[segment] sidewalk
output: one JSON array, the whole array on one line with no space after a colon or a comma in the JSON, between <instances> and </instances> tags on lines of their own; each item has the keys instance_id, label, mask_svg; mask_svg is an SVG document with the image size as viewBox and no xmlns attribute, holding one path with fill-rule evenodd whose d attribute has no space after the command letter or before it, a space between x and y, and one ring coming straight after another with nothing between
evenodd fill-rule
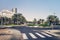
<instances>
[{"instance_id":1,"label":"sidewalk","mask_svg":"<svg viewBox=\"0 0 60 40\"><path fill-rule=\"evenodd\" d=\"M17 30L13 29L0 29L0 40L23 40L21 32Z\"/></svg>"}]
</instances>

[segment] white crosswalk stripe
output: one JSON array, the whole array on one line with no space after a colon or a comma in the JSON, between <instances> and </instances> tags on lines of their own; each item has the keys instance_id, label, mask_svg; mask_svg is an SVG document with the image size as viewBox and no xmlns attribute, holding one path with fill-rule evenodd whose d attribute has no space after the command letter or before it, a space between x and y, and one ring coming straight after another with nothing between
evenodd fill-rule
<instances>
[{"instance_id":1,"label":"white crosswalk stripe","mask_svg":"<svg viewBox=\"0 0 60 40\"><path fill-rule=\"evenodd\" d=\"M39 34L38 32L35 32L35 35L33 33L28 33L33 39L37 39L38 37L37 36L40 36L40 38L54 37L52 35L49 35L49 33L48 34L44 32L40 32ZM28 39L27 34L26 33L22 33L23 39ZM37 36L34 36L37 35ZM41 33L41 34L40 33ZM46 37L47 36L47 37Z\"/></svg>"},{"instance_id":2,"label":"white crosswalk stripe","mask_svg":"<svg viewBox=\"0 0 60 40\"><path fill-rule=\"evenodd\" d=\"M53 34L55 33L45 32L47 33L55 36L59 36L55 34Z\"/></svg>"},{"instance_id":3,"label":"white crosswalk stripe","mask_svg":"<svg viewBox=\"0 0 60 40\"><path fill-rule=\"evenodd\" d=\"M36 34L42 38L46 38L46 37L38 33L34 33Z\"/></svg>"},{"instance_id":4,"label":"white crosswalk stripe","mask_svg":"<svg viewBox=\"0 0 60 40\"><path fill-rule=\"evenodd\" d=\"M53 37L52 36L47 34L43 32L40 32L43 34L49 37Z\"/></svg>"},{"instance_id":5,"label":"white crosswalk stripe","mask_svg":"<svg viewBox=\"0 0 60 40\"><path fill-rule=\"evenodd\" d=\"M34 34L30 33L29 34L30 36L35 39L37 38Z\"/></svg>"},{"instance_id":6,"label":"white crosswalk stripe","mask_svg":"<svg viewBox=\"0 0 60 40\"><path fill-rule=\"evenodd\" d=\"M23 39L28 39L27 35L24 33L22 33Z\"/></svg>"}]
</instances>

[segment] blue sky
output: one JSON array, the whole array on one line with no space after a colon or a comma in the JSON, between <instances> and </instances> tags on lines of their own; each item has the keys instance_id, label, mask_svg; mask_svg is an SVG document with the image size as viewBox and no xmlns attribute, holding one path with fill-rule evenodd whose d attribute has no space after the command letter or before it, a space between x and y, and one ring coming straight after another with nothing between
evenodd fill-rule
<instances>
[{"instance_id":1,"label":"blue sky","mask_svg":"<svg viewBox=\"0 0 60 40\"><path fill-rule=\"evenodd\" d=\"M30 21L34 19L35 17L38 21L38 19L46 19L48 15L54 15L54 13L57 13L55 15L59 17L60 19L60 0L0 0L0 11L4 9L12 10L10 9L14 8L18 8L18 12L22 13L26 18L26 19Z\"/></svg>"}]
</instances>

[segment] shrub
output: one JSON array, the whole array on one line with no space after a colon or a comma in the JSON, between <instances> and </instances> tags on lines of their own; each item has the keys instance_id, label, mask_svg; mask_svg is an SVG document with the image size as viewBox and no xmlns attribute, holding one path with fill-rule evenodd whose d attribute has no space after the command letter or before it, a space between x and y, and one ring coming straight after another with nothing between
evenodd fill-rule
<instances>
[{"instance_id":1,"label":"shrub","mask_svg":"<svg viewBox=\"0 0 60 40\"><path fill-rule=\"evenodd\" d=\"M35 26L35 24L28 24L28 26Z\"/></svg>"},{"instance_id":2,"label":"shrub","mask_svg":"<svg viewBox=\"0 0 60 40\"><path fill-rule=\"evenodd\" d=\"M39 24L39 26L44 26L42 27L50 26L47 24Z\"/></svg>"}]
</instances>

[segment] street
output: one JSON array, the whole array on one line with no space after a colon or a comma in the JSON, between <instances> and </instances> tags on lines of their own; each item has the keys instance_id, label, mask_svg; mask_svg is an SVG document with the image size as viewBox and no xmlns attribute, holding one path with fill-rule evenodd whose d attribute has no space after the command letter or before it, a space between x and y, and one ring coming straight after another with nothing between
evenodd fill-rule
<instances>
[{"instance_id":1,"label":"street","mask_svg":"<svg viewBox=\"0 0 60 40\"><path fill-rule=\"evenodd\" d=\"M60 0L0 0L0 40L60 40Z\"/></svg>"},{"instance_id":2,"label":"street","mask_svg":"<svg viewBox=\"0 0 60 40\"><path fill-rule=\"evenodd\" d=\"M6 29L0 29L0 40L21 40L21 39L23 40L24 39L24 40L60 40L60 38L56 34L49 32L48 30L50 30L51 31L51 29L48 28L34 28L34 27L26 27L26 26L15 26L10 28L6 28ZM54 29L54 30L58 30L58 29ZM3 30L5 30L4 32ZM21 37L22 34L22 37ZM22 32L20 33L20 32ZM24 38L22 39L22 38ZM5 36L5 37L4 36Z\"/></svg>"},{"instance_id":3,"label":"street","mask_svg":"<svg viewBox=\"0 0 60 40\"><path fill-rule=\"evenodd\" d=\"M23 35L23 39L28 40L60 40L56 35L49 33L48 33L42 30L47 30L45 31L50 30L52 30L47 28L48 29L45 28L40 28L28 27L22 26L24 27L16 27L14 28L20 31L21 31L22 35ZM56 28L56 30L57 30L57 29Z\"/></svg>"}]
</instances>

